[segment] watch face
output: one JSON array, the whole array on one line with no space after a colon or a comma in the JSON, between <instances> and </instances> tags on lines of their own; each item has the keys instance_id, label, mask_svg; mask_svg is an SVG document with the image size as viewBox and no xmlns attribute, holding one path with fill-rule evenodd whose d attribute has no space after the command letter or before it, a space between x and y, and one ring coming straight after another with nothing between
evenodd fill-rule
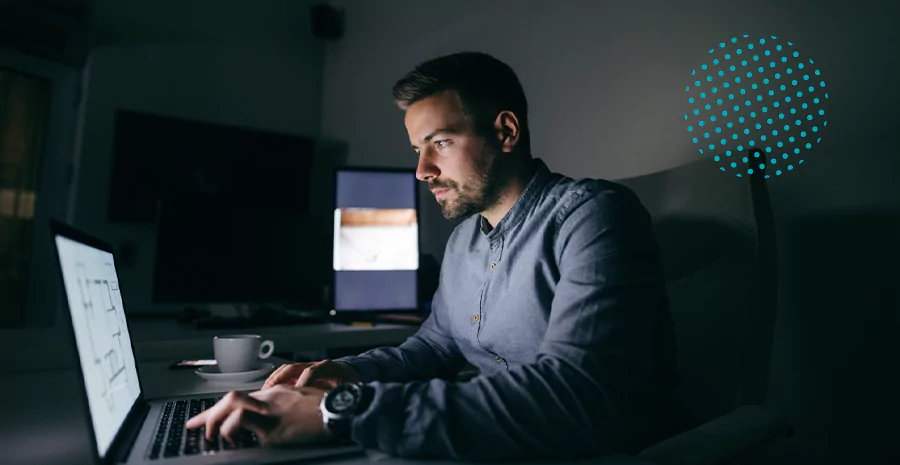
<instances>
[{"instance_id":1,"label":"watch face","mask_svg":"<svg viewBox=\"0 0 900 465\"><path fill-rule=\"evenodd\" d=\"M351 392L347 391L342 391L335 393L332 403L332 407L333 411L338 412L343 412L349 409L355 405L355 396Z\"/></svg>"},{"instance_id":2,"label":"watch face","mask_svg":"<svg viewBox=\"0 0 900 465\"><path fill-rule=\"evenodd\" d=\"M361 393L358 386L351 384L347 384L334 389L326 398L326 409L331 412L339 414L353 411L359 402Z\"/></svg>"}]
</instances>

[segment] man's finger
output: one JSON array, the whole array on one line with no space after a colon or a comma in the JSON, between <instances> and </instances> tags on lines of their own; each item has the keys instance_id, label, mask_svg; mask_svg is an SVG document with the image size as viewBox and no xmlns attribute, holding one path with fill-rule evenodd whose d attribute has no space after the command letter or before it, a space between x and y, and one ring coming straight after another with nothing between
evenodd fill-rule
<instances>
[{"instance_id":1,"label":"man's finger","mask_svg":"<svg viewBox=\"0 0 900 465\"><path fill-rule=\"evenodd\" d=\"M184 424L187 429L193 429L202 426L206 423L206 416L208 415L209 409L191 418Z\"/></svg>"},{"instance_id":2,"label":"man's finger","mask_svg":"<svg viewBox=\"0 0 900 465\"><path fill-rule=\"evenodd\" d=\"M322 389L314 387L295 387L294 390L298 391L303 395L316 395L321 393Z\"/></svg>"},{"instance_id":3,"label":"man's finger","mask_svg":"<svg viewBox=\"0 0 900 465\"><path fill-rule=\"evenodd\" d=\"M270 376L264 384L264 387L270 387L287 382L296 377L298 373L303 371L309 364L307 363L297 363L291 364L283 365Z\"/></svg>"},{"instance_id":4,"label":"man's finger","mask_svg":"<svg viewBox=\"0 0 900 465\"><path fill-rule=\"evenodd\" d=\"M222 423L235 410L242 409L251 411L265 415L268 411L268 405L262 401L234 391L230 391L222 400L200 415L205 415L204 421L206 428L206 438L211 441L219 432ZM192 418L191 425L199 426Z\"/></svg>"},{"instance_id":5,"label":"man's finger","mask_svg":"<svg viewBox=\"0 0 900 465\"><path fill-rule=\"evenodd\" d=\"M282 365L275 370L269 375L263 385L263 388L267 388L271 386L274 379L277 379L278 374L283 370L284 366L285 365Z\"/></svg>"},{"instance_id":6,"label":"man's finger","mask_svg":"<svg viewBox=\"0 0 900 465\"><path fill-rule=\"evenodd\" d=\"M272 386L276 384L281 375L290 365L288 364L283 364L276 369L273 373L269 375L263 386L264 388Z\"/></svg>"},{"instance_id":7,"label":"man's finger","mask_svg":"<svg viewBox=\"0 0 900 465\"><path fill-rule=\"evenodd\" d=\"M231 411L222 423L220 432L220 435L230 443L234 444L241 429L241 425L244 420L244 413L247 412L243 409L239 408L238 409Z\"/></svg>"},{"instance_id":8,"label":"man's finger","mask_svg":"<svg viewBox=\"0 0 900 465\"><path fill-rule=\"evenodd\" d=\"M297 387L301 387L308 386L313 376L316 375L319 368L322 364L321 362L317 363L314 363L304 369L302 373L299 376L295 384L293 384Z\"/></svg>"},{"instance_id":9,"label":"man's finger","mask_svg":"<svg viewBox=\"0 0 900 465\"><path fill-rule=\"evenodd\" d=\"M237 409L230 413L221 426L220 434L227 440L233 444L240 436L242 430L247 430L255 433L260 440L264 442L268 434L267 425L271 424L271 421L267 421L267 418L255 412L243 409Z\"/></svg>"}]
</instances>

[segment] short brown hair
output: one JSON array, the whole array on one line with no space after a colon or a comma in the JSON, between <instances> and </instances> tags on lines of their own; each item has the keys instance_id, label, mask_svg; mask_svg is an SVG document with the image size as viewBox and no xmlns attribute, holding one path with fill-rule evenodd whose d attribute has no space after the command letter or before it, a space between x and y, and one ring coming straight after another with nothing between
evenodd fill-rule
<instances>
[{"instance_id":1,"label":"short brown hair","mask_svg":"<svg viewBox=\"0 0 900 465\"><path fill-rule=\"evenodd\" d=\"M439 57L420 64L396 83L393 88L393 97L398 107L405 110L411 105L418 101L445 91L456 91L462 104L463 110L472 122L476 132L484 137L492 132L494 120L501 111L512 111L519 121L520 129L519 143L524 153L530 155L530 138L527 121L527 101L522 87L514 71L506 64L487 54L479 52L461 52L455 54Z\"/></svg>"}]
</instances>

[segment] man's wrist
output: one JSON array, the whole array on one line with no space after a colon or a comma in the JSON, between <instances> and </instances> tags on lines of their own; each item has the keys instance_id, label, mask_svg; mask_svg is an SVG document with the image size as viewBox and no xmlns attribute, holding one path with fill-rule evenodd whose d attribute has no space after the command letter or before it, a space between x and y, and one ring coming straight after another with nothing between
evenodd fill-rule
<instances>
[{"instance_id":1,"label":"man's wrist","mask_svg":"<svg viewBox=\"0 0 900 465\"><path fill-rule=\"evenodd\" d=\"M335 362L346 366L350 376L346 378L346 382L358 383L362 381L362 376L358 368L352 363L345 361L339 361Z\"/></svg>"},{"instance_id":2,"label":"man's wrist","mask_svg":"<svg viewBox=\"0 0 900 465\"><path fill-rule=\"evenodd\" d=\"M342 357L334 361L338 363L344 363L353 367L355 371L353 372L359 375L359 382L370 382L379 380L381 377L378 363L367 357L359 356L349 356L347 357Z\"/></svg>"},{"instance_id":3,"label":"man's wrist","mask_svg":"<svg viewBox=\"0 0 900 465\"><path fill-rule=\"evenodd\" d=\"M320 408L320 415L322 419L324 428L332 438L350 439L353 421L368 409L374 396L374 389L370 386L360 383L344 383L330 390L323 398Z\"/></svg>"}]
</instances>

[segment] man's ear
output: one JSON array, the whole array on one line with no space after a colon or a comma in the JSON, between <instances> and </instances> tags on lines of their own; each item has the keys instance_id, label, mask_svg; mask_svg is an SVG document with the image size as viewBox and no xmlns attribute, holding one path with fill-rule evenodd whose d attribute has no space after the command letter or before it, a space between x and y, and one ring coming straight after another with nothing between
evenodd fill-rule
<instances>
[{"instance_id":1,"label":"man's ear","mask_svg":"<svg viewBox=\"0 0 900 465\"><path fill-rule=\"evenodd\" d=\"M511 153L518 142L520 134L520 128L518 119L512 111L504 111L498 114L495 120L494 125L499 143L502 151L506 153Z\"/></svg>"}]
</instances>

